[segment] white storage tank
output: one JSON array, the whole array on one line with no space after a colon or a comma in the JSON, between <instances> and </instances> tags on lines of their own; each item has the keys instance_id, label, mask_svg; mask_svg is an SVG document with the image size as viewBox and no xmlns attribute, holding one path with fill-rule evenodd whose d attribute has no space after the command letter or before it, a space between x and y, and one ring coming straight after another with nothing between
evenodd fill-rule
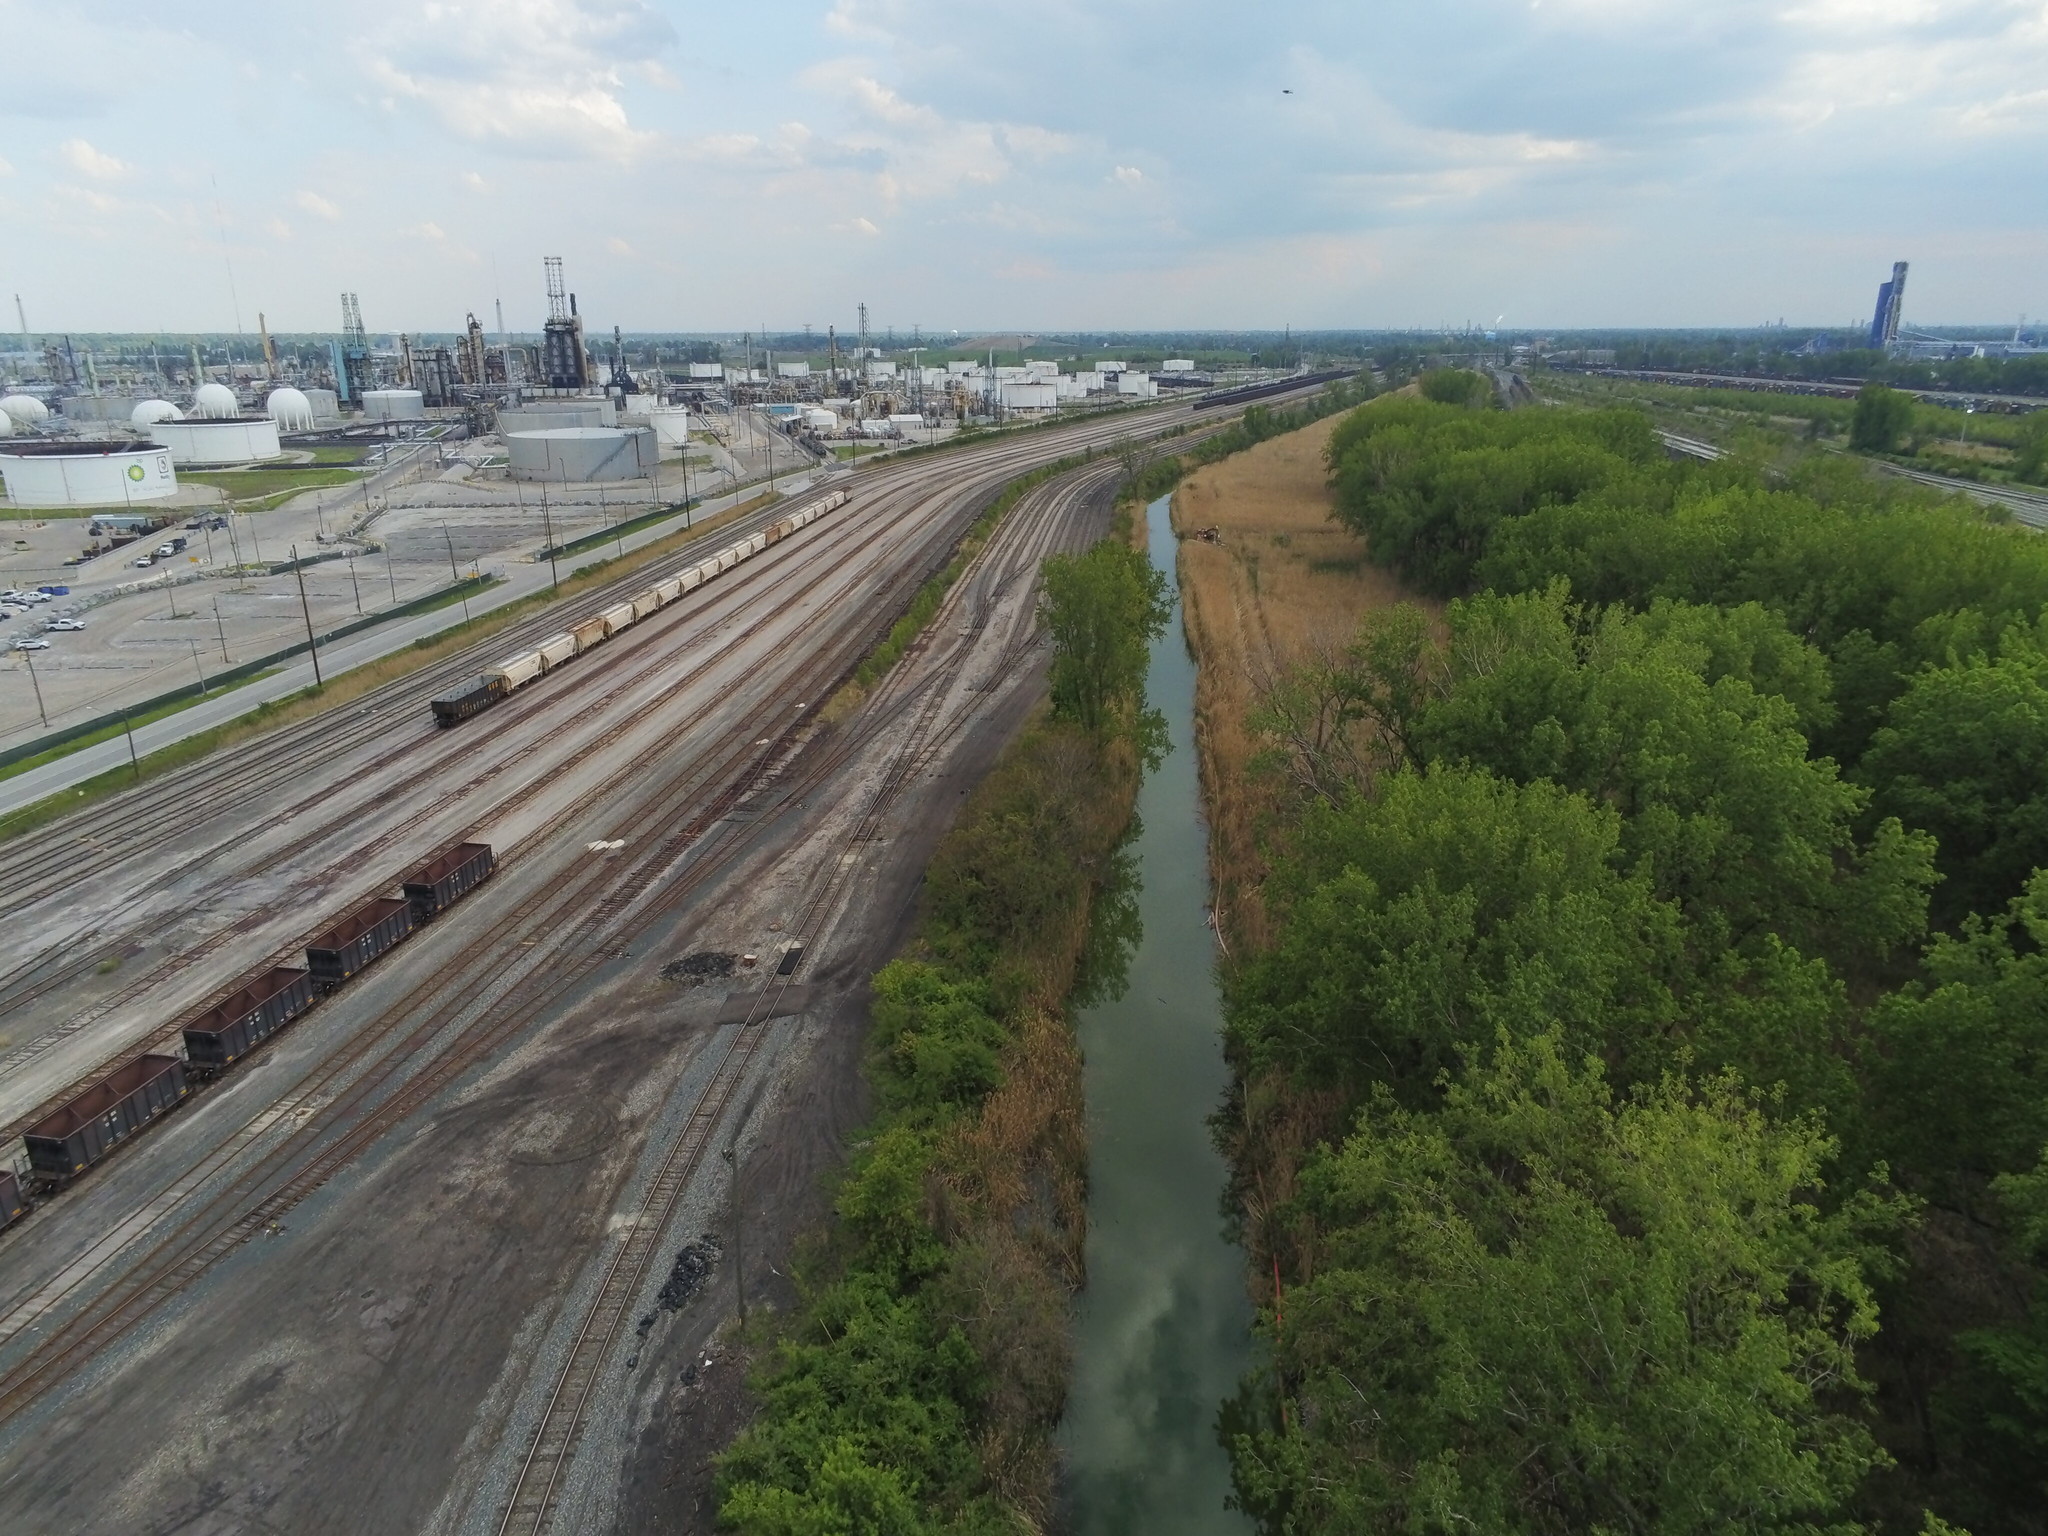
<instances>
[{"instance_id":1,"label":"white storage tank","mask_svg":"<svg viewBox=\"0 0 2048 1536\"><path fill-rule=\"evenodd\" d=\"M505 434L509 472L516 479L564 482L612 481L642 478L650 474L658 461L658 446L653 428L568 427Z\"/></svg>"},{"instance_id":2,"label":"white storage tank","mask_svg":"<svg viewBox=\"0 0 2048 1536\"><path fill-rule=\"evenodd\" d=\"M145 431L159 422L181 420L184 414L174 403L161 399L149 399L136 404L130 416L130 425Z\"/></svg>"},{"instance_id":3,"label":"white storage tank","mask_svg":"<svg viewBox=\"0 0 2048 1536\"><path fill-rule=\"evenodd\" d=\"M31 426L46 420L50 414L48 407L43 401L33 396L22 393L16 393L0 399L0 412L4 412L16 426Z\"/></svg>"},{"instance_id":4,"label":"white storage tank","mask_svg":"<svg viewBox=\"0 0 2048 1536\"><path fill-rule=\"evenodd\" d=\"M658 444L665 450L682 448L688 444L689 413L686 407L652 405L644 409L627 413L622 419L626 424L649 427L654 431Z\"/></svg>"},{"instance_id":5,"label":"white storage tank","mask_svg":"<svg viewBox=\"0 0 2048 1536\"><path fill-rule=\"evenodd\" d=\"M310 431L316 425L312 403L303 392L295 388L287 386L272 390L266 402L266 414L276 421L281 432Z\"/></svg>"},{"instance_id":6,"label":"white storage tank","mask_svg":"<svg viewBox=\"0 0 2048 1536\"><path fill-rule=\"evenodd\" d=\"M836 431L839 419L834 411L818 408L808 408L804 413L805 425L814 432L825 433Z\"/></svg>"},{"instance_id":7,"label":"white storage tank","mask_svg":"<svg viewBox=\"0 0 2048 1536\"><path fill-rule=\"evenodd\" d=\"M340 417L339 397L334 390L322 388L308 388L301 391L307 399L316 423L338 421Z\"/></svg>"},{"instance_id":8,"label":"white storage tank","mask_svg":"<svg viewBox=\"0 0 2048 1536\"><path fill-rule=\"evenodd\" d=\"M778 377L792 379L807 379L810 375L810 364L806 361L791 363L777 363L776 370Z\"/></svg>"},{"instance_id":9,"label":"white storage tank","mask_svg":"<svg viewBox=\"0 0 2048 1536\"><path fill-rule=\"evenodd\" d=\"M222 384L209 382L199 386L193 397L193 415L209 419L225 419L237 416L241 410L235 391Z\"/></svg>"},{"instance_id":10,"label":"white storage tank","mask_svg":"<svg viewBox=\"0 0 2048 1536\"><path fill-rule=\"evenodd\" d=\"M189 467L231 465L279 457L282 453L277 422L266 416L249 415L222 419L163 420L153 424L148 428L153 441L169 449L175 463Z\"/></svg>"},{"instance_id":11,"label":"white storage tank","mask_svg":"<svg viewBox=\"0 0 2048 1536\"><path fill-rule=\"evenodd\" d=\"M366 391L363 396L363 408L366 419L378 421L424 420L425 412L422 392L415 389L384 389Z\"/></svg>"},{"instance_id":12,"label":"white storage tank","mask_svg":"<svg viewBox=\"0 0 2048 1536\"><path fill-rule=\"evenodd\" d=\"M165 498L176 493L177 483L171 454L165 448L146 442L128 440L112 442L15 443L0 449L0 474L9 500L16 506L55 507L79 506L112 507Z\"/></svg>"},{"instance_id":13,"label":"white storage tank","mask_svg":"<svg viewBox=\"0 0 2048 1536\"><path fill-rule=\"evenodd\" d=\"M1059 386L1050 380L1026 379L1001 382L1001 403L1004 409L1029 411L1057 409L1059 397Z\"/></svg>"},{"instance_id":14,"label":"white storage tank","mask_svg":"<svg viewBox=\"0 0 2048 1536\"><path fill-rule=\"evenodd\" d=\"M611 399L601 396L564 396L538 399L516 407L501 408L496 415L500 433L541 431L572 427L613 427L618 425L618 412Z\"/></svg>"},{"instance_id":15,"label":"white storage tank","mask_svg":"<svg viewBox=\"0 0 2048 1536\"><path fill-rule=\"evenodd\" d=\"M1195 362L1191 359L1167 359L1162 362L1160 372L1167 374L1191 373L1195 370Z\"/></svg>"},{"instance_id":16,"label":"white storage tank","mask_svg":"<svg viewBox=\"0 0 2048 1536\"><path fill-rule=\"evenodd\" d=\"M725 369L718 363L690 363L688 367L688 377L693 380L704 381L721 381L725 374Z\"/></svg>"}]
</instances>

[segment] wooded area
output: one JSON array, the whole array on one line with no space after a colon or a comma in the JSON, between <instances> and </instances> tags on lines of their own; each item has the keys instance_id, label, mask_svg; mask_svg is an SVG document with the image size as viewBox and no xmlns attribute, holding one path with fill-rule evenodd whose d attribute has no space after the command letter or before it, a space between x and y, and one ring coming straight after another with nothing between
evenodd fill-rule
<instances>
[{"instance_id":1,"label":"wooded area","mask_svg":"<svg viewBox=\"0 0 2048 1536\"><path fill-rule=\"evenodd\" d=\"M1338 517L1416 591L1452 600L1437 632L1416 609L1373 615L1343 657L1281 678L1258 717L1286 809L1269 829L1271 945L1226 975L1236 1094L1217 1122L1233 1161L1271 1361L1226 1413L1242 1503L1272 1533L1390 1530L1601 1531L2048 1531L2048 883L2048 547L2039 536L1819 454L1785 472L1671 460L1634 411L1492 410L1467 376L1355 411L1329 444Z\"/></svg>"}]
</instances>

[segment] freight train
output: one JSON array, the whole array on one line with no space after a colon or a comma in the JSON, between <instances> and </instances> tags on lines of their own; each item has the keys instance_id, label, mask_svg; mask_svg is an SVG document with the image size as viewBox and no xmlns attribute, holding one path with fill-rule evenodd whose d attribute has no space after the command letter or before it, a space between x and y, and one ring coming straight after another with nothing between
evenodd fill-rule
<instances>
[{"instance_id":1,"label":"freight train","mask_svg":"<svg viewBox=\"0 0 2048 1536\"><path fill-rule=\"evenodd\" d=\"M635 595L615 603L541 642L537 648L517 655L431 699L430 706L437 723L445 728L470 718L567 661L584 654L607 639L848 502L851 492L842 489Z\"/></svg>"},{"instance_id":2,"label":"freight train","mask_svg":"<svg viewBox=\"0 0 2048 1536\"><path fill-rule=\"evenodd\" d=\"M125 1061L27 1131L23 1137L33 1187L43 1193L59 1189L182 1102L196 1083L220 1076L262 1042L489 878L497 866L490 844L465 841L440 851L402 876L399 897L377 896L357 907L306 945L307 968L275 967L245 979L229 996L190 1019L182 1028L182 1055L144 1054ZM13 1169L0 1169L0 1230L22 1219L31 1201Z\"/></svg>"}]
</instances>

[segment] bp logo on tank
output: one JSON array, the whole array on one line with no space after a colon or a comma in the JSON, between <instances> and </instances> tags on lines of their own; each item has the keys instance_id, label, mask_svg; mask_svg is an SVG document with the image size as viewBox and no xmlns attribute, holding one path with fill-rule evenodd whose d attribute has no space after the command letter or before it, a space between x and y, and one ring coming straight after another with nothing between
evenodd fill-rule
<instances>
[{"instance_id":1,"label":"bp logo on tank","mask_svg":"<svg viewBox=\"0 0 2048 1536\"><path fill-rule=\"evenodd\" d=\"M141 482L145 477L145 472L142 464L136 463L128 466L126 472L128 478L132 481Z\"/></svg>"}]
</instances>

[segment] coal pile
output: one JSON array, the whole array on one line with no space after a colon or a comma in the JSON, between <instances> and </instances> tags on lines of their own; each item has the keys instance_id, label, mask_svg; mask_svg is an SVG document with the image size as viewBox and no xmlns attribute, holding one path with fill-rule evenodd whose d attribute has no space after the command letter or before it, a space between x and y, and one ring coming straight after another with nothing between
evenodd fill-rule
<instances>
[{"instance_id":1,"label":"coal pile","mask_svg":"<svg viewBox=\"0 0 2048 1536\"><path fill-rule=\"evenodd\" d=\"M696 985L708 980L731 977L737 967L738 957L731 952L711 951L699 951L663 965L661 973L664 978Z\"/></svg>"},{"instance_id":2,"label":"coal pile","mask_svg":"<svg viewBox=\"0 0 2048 1536\"><path fill-rule=\"evenodd\" d=\"M710 1275L720 1250L717 1240L707 1233L699 1240L685 1246L676 1256L667 1280L658 1294L660 1307L672 1312L678 1310L700 1290Z\"/></svg>"}]
</instances>

